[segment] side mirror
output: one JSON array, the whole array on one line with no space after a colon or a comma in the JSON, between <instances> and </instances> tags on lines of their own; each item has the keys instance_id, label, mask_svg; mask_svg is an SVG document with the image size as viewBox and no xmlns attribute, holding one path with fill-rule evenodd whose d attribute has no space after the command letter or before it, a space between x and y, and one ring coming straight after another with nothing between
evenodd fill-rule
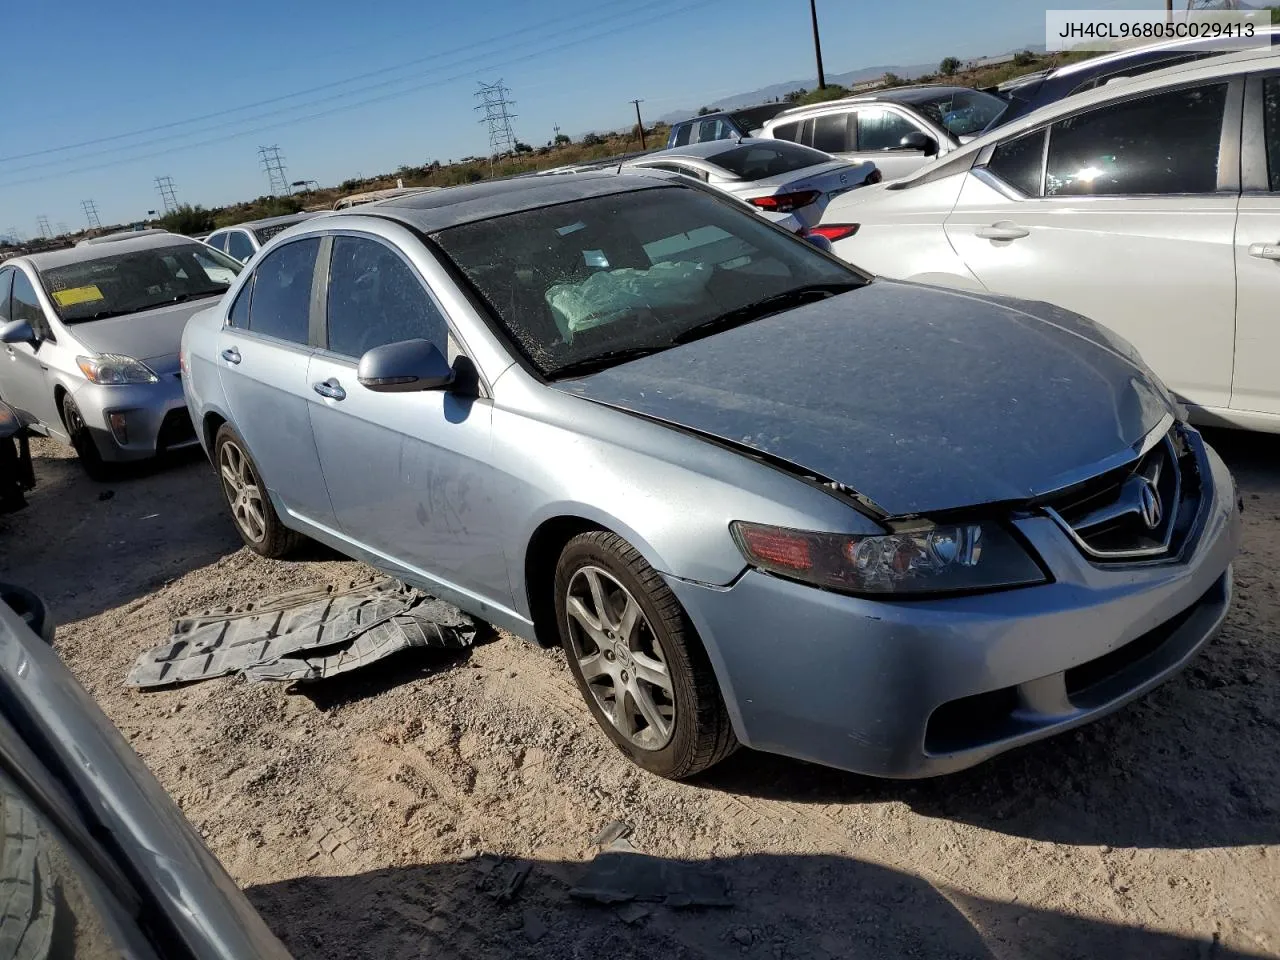
<instances>
[{"instance_id":1,"label":"side mirror","mask_svg":"<svg viewBox=\"0 0 1280 960\"><path fill-rule=\"evenodd\" d=\"M23 320L12 320L0 326L0 343L12 344L17 343L36 343L38 338L29 323Z\"/></svg>"},{"instance_id":2,"label":"side mirror","mask_svg":"<svg viewBox=\"0 0 1280 960\"><path fill-rule=\"evenodd\" d=\"M378 392L411 392L446 389L454 383L455 372L435 345L424 339L412 339L376 347L364 353L358 364L357 379L365 388Z\"/></svg>"},{"instance_id":3,"label":"side mirror","mask_svg":"<svg viewBox=\"0 0 1280 960\"><path fill-rule=\"evenodd\" d=\"M914 131L901 138L899 146L903 149L921 150L927 158L938 154L939 146L937 140L921 131Z\"/></svg>"}]
</instances>

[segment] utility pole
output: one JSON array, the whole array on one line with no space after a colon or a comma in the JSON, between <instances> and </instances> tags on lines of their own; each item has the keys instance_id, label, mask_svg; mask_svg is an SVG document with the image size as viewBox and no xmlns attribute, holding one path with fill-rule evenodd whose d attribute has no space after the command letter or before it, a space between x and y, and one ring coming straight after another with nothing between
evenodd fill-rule
<instances>
[{"instance_id":1,"label":"utility pole","mask_svg":"<svg viewBox=\"0 0 1280 960\"><path fill-rule=\"evenodd\" d=\"M48 239L52 237L52 231L47 215L39 215L37 218L38 225L42 238Z\"/></svg>"},{"instance_id":2,"label":"utility pole","mask_svg":"<svg viewBox=\"0 0 1280 960\"><path fill-rule=\"evenodd\" d=\"M517 141L511 122L517 115L509 112L508 108L515 106L515 101L509 99L510 90L500 80L491 84L480 83L476 96L481 98L481 103L474 108L484 112L480 122L488 125L491 162L503 153L514 151Z\"/></svg>"},{"instance_id":3,"label":"utility pole","mask_svg":"<svg viewBox=\"0 0 1280 960\"><path fill-rule=\"evenodd\" d=\"M155 183L161 196L164 210L166 214L176 211L178 207L173 179L169 176L155 177Z\"/></svg>"},{"instance_id":4,"label":"utility pole","mask_svg":"<svg viewBox=\"0 0 1280 960\"><path fill-rule=\"evenodd\" d=\"M270 194L274 196L289 195L291 191L283 159L280 155L278 146L273 145L269 147L260 146L258 151L261 163L268 177Z\"/></svg>"},{"instance_id":5,"label":"utility pole","mask_svg":"<svg viewBox=\"0 0 1280 960\"><path fill-rule=\"evenodd\" d=\"M1171 23L1173 20L1173 0L1165 0L1166 10L1166 21Z\"/></svg>"},{"instance_id":6,"label":"utility pole","mask_svg":"<svg viewBox=\"0 0 1280 960\"><path fill-rule=\"evenodd\" d=\"M819 31L816 10L816 0L810 0L811 15L814 47L816 60L818 89L825 89L825 78L822 60ZM1170 4L1173 0L1167 0Z\"/></svg>"},{"instance_id":7,"label":"utility pole","mask_svg":"<svg viewBox=\"0 0 1280 960\"><path fill-rule=\"evenodd\" d=\"M97 210L95 201L91 200L83 200L81 203L89 229L101 229L101 224Z\"/></svg>"},{"instance_id":8,"label":"utility pole","mask_svg":"<svg viewBox=\"0 0 1280 960\"><path fill-rule=\"evenodd\" d=\"M631 101L635 107L637 122L637 128L639 133L640 145L642 150L646 149L644 130L639 104L644 101L641 99L635 99Z\"/></svg>"}]
</instances>

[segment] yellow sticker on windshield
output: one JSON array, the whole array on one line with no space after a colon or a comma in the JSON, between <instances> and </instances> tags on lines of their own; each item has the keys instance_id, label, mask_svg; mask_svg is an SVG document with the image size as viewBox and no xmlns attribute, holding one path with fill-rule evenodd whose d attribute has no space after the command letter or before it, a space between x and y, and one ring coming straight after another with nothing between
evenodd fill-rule
<instances>
[{"instance_id":1,"label":"yellow sticker on windshield","mask_svg":"<svg viewBox=\"0 0 1280 960\"><path fill-rule=\"evenodd\" d=\"M88 285L68 289L53 291L53 297L59 306L66 307L105 299L97 285Z\"/></svg>"}]
</instances>

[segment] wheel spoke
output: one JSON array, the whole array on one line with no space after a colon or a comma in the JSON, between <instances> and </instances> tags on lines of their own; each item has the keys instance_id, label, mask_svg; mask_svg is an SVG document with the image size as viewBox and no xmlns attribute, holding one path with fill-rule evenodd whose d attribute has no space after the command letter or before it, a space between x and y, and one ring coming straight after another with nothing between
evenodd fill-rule
<instances>
[{"instance_id":1,"label":"wheel spoke","mask_svg":"<svg viewBox=\"0 0 1280 960\"><path fill-rule=\"evenodd\" d=\"M613 720L619 731L629 738L633 738L636 731L635 724L627 702L629 698L628 691L620 685L615 685L615 699L613 711Z\"/></svg>"},{"instance_id":2,"label":"wheel spoke","mask_svg":"<svg viewBox=\"0 0 1280 960\"><path fill-rule=\"evenodd\" d=\"M617 629L620 640L631 648L632 635L636 624L642 616L639 604L633 597L627 594L626 603L621 615Z\"/></svg>"},{"instance_id":3,"label":"wheel spoke","mask_svg":"<svg viewBox=\"0 0 1280 960\"><path fill-rule=\"evenodd\" d=\"M585 680L589 683L603 676L608 675L607 662L602 653L598 652L592 655L579 659L579 667Z\"/></svg>"},{"instance_id":4,"label":"wheel spoke","mask_svg":"<svg viewBox=\"0 0 1280 960\"><path fill-rule=\"evenodd\" d=\"M603 631L602 625L586 608L579 597L569 596L566 605L566 612L580 623L595 640Z\"/></svg>"},{"instance_id":5,"label":"wheel spoke","mask_svg":"<svg viewBox=\"0 0 1280 960\"><path fill-rule=\"evenodd\" d=\"M237 489L239 484L238 478L233 470L224 462L221 473L224 483L228 484L232 490Z\"/></svg>"},{"instance_id":6,"label":"wheel spoke","mask_svg":"<svg viewBox=\"0 0 1280 960\"><path fill-rule=\"evenodd\" d=\"M643 653L635 652L633 658L637 679L658 687L670 696L673 692L669 673L666 667L662 662Z\"/></svg>"},{"instance_id":7,"label":"wheel spoke","mask_svg":"<svg viewBox=\"0 0 1280 960\"><path fill-rule=\"evenodd\" d=\"M656 704L648 692L638 685L630 691L631 699L648 725L652 728L658 737L665 740L670 731L670 721L662 716Z\"/></svg>"},{"instance_id":8,"label":"wheel spoke","mask_svg":"<svg viewBox=\"0 0 1280 960\"><path fill-rule=\"evenodd\" d=\"M582 571L582 575L588 583L594 607L594 612L601 629L606 628L609 624L602 585L598 573L595 569L587 568Z\"/></svg>"},{"instance_id":9,"label":"wheel spoke","mask_svg":"<svg viewBox=\"0 0 1280 960\"><path fill-rule=\"evenodd\" d=\"M249 500L246 504L246 509L248 514L252 521L257 532L256 536L261 536L265 531L265 518L259 501Z\"/></svg>"}]
</instances>

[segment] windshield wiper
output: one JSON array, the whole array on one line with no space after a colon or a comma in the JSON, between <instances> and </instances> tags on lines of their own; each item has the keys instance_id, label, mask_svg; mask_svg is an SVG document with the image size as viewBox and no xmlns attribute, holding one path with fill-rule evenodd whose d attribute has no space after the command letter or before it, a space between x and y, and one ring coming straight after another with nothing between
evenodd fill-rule
<instances>
[{"instance_id":1,"label":"windshield wiper","mask_svg":"<svg viewBox=\"0 0 1280 960\"><path fill-rule=\"evenodd\" d=\"M157 306L161 306L173 303L179 303L194 299L198 299L221 295L225 292L227 288L220 289L201 291L179 294Z\"/></svg>"},{"instance_id":2,"label":"windshield wiper","mask_svg":"<svg viewBox=\"0 0 1280 960\"><path fill-rule=\"evenodd\" d=\"M549 379L561 379L571 376L587 374L659 352L673 346L672 341L659 345L648 345L632 346L608 350L592 356L570 362L554 369L547 375Z\"/></svg>"},{"instance_id":3,"label":"windshield wiper","mask_svg":"<svg viewBox=\"0 0 1280 960\"><path fill-rule=\"evenodd\" d=\"M838 295L860 287L863 283L850 281L806 285L761 299L722 314L684 330L673 338L674 343L681 344L794 308L808 303Z\"/></svg>"}]
</instances>

